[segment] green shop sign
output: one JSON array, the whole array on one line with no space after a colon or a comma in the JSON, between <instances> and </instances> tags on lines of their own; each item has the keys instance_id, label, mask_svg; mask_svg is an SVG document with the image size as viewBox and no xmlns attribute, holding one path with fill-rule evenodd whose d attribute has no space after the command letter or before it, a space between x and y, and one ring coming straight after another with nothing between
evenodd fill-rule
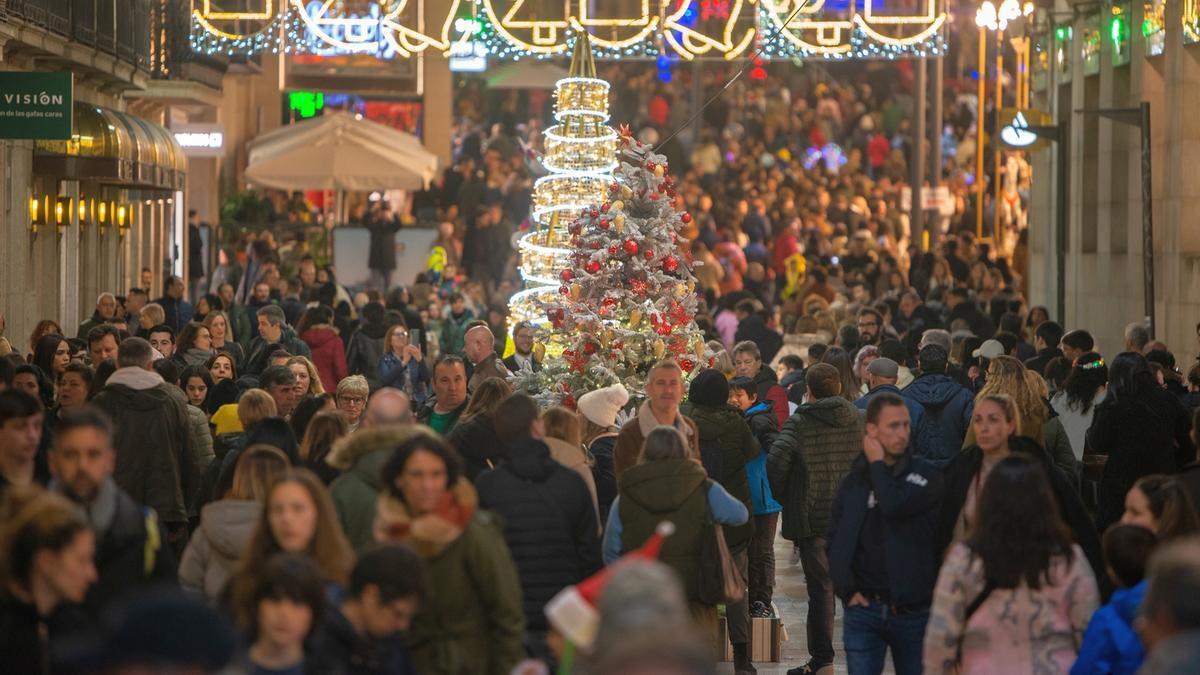
<instances>
[{"instance_id":1,"label":"green shop sign","mask_svg":"<svg viewBox=\"0 0 1200 675\"><path fill-rule=\"evenodd\" d=\"M72 134L73 74L68 72L0 72L0 139L70 140Z\"/></svg>"}]
</instances>

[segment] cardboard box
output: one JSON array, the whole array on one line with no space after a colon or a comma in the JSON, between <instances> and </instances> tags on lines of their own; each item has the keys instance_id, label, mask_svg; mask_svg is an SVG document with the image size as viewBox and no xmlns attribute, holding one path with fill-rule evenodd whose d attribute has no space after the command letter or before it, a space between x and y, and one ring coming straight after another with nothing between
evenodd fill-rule
<instances>
[{"instance_id":1,"label":"cardboard box","mask_svg":"<svg viewBox=\"0 0 1200 675\"><path fill-rule=\"evenodd\" d=\"M781 661L781 643L787 639L785 628L773 604L772 609L773 618L750 618L750 637L749 648L751 661L757 663L776 663ZM719 620L719 643L723 649L721 660L725 662L733 661L732 647L729 642L726 618L722 615Z\"/></svg>"}]
</instances>

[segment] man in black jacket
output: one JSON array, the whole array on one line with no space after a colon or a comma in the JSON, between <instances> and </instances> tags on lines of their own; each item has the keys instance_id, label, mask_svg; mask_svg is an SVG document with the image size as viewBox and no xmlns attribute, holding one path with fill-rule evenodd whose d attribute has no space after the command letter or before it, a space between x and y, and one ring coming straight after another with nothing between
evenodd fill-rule
<instances>
[{"instance_id":1,"label":"man in black jacket","mask_svg":"<svg viewBox=\"0 0 1200 675\"><path fill-rule=\"evenodd\" d=\"M909 415L904 399L890 392L874 396L867 408L863 452L839 487L832 510L829 537L829 561L835 593L845 603L844 643L849 671L856 673L882 673L887 648L891 648L897 675L922 673L922 641L939 567L934 534L943 488L941 475L933 465L908 453Z\"/></svg>"},{"instance_id":2,"label":"man in black jacket","mask_svg":"<svg viewBox=\"0 0 1200 675\"><path fill-rule=\"evenodd\" d=\"M476 482L480 507L499 514L504 522L504 537L510 549L519 574L527 626L527 647L537 656L546 656L545 637L549 627L542 608L560 591L589 577L602 567L597 516L586 485L580 475L551 459L549 447L543 442L543 428L535 400L519 392L501 402L494 415L497 434L507 449L507 456L498 467L481 473Z\"/></svg>"},{"instance_id":3,"label":"man in black jacket","mask_svg":"<svg viewBox=\"0 0 1200 675\"><path fill-rule=\"evenodd\" d=\"M113 472L114 481L137 502L154 509L166 529L169 543L176 555L181 555L188 538L187 516L191 495L196 494L200 479L193 464L184 459L191 456L187 399L178 387L169 385L152 369L152 347L142 338L128 338L121 343L118 353L118 369L91 402L113 420L115 429L114 444L116 455Z\"/></svg>"},{"instance_id":4,"label":"man in black jacket","mask_svg":"<svg viewBox=\"0 0 1200 675\"><path fill-rule=\"evenodd\" d=\"M156 582L174 583L176 563L154 511L138 504L124 491L117 486L112 476L116 461L111 420L100 410L90 406L67 414L60 420L48 458L52 475L51 488L84 508L96 537L95 563L99 579L89 590L84 604L95 616L115 599Z\"/></svg>"},{"instance_id":5,"label":"man in black jacket","mask_svg":"<svg viewBox=\"0 0 1200 675\"><path fill-rule=\"evenodd\" d=\"M1036 355L1024 362L1025 367L1043 376L1047 364L1054 358L1063 356L1063 352L1059 349L1059 345L1064 335L1063 327L1055 321L1045 321L1035 328L1035 346L1038 351Z\"/></svg>"}]
</instances>

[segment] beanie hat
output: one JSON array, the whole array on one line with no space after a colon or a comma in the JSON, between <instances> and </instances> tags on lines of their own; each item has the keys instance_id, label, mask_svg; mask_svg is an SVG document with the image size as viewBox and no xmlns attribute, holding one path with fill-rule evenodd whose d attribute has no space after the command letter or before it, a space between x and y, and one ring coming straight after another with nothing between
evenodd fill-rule
<instances>
[{"instance_id":1,"label":"beanie hat","mask_svg":"<svg viewBox=\"0 0 1200 675\"><path fill-rule=\"evenodd\" d=\"M721 371L713 369L705 369L695 376L689 387L688 401L700 405L722 405L727 403L729 398L729 382Z\"/></svg>"},{"instance_id":2,"label":"beanie hat","mask_svg":"<svg viewBox=\"0 0 1200 675\"><path fill-rule=\"evenodd\" d=\"M544 612L551 626L578 648L588 650L594 642L600 622L600 616L597 608L600 596L613 573L631 561L656 559L666 537L674 533L674 525L669 521L662 521L657 527L655 532L637 549L630 551L615 563L606 567L578 584L564 588L545 605Z\"/></svg>"},{"instance_id":3,"label":"beanie hat","mask_svg":"<svg viewBox=\"0 0 1200 675\"><path fill-rule=\"evenodd\" d=\"M629 393L620 383L614 385L589 392L579 397L576 404L578 411L594 424L606 428L614 425L618 414L629 401Z\"/></svg>"}]
</instances>

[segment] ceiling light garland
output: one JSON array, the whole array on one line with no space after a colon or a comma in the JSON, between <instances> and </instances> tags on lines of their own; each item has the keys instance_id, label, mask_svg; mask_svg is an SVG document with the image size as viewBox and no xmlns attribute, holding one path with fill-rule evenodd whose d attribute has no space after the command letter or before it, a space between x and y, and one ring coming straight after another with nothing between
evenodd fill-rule
<instances>
[{"instance_id":1,"label":"ceiling light garland","mask_svg":"<svg viewBox=\"0 0 1200 675\"><path fill-rule=\"evenodd\" d=\"M608 18L588 16L585 0L569 0L563 16L534 18L526 0L454 0L449 15L425 17L424 25L439 35L426 35L422 26L405 26L400 11L416 0L405 0L395 7L382 0L365 16L339 16L330 1L276 0L264 4L264 11L232 16L213 12L205 0L193 0L191 43L194 52L216 55L271 53L374 53L383 58L410 58L426 48L446 52L457 41L474 41L494 60L547 59L564 55L577 36L588 31L596 59L659 58L664 48L685 60L697 58L745 59L751 45L761 43L764 58L852 60L934 57L944 54L947 46L940 33L947 16L938 10L937 0L922 0L919 11L911 15L879 14L868 0L862 10L834 17L823 15L821 2L797 7L797 0L732 1L727 24L721 35L707 36L684 24L693 0L643 0L641 17ZM314 25L355 26L356 35L364 22L378 20L376 44L359 40L349 45L329 31L314 29ZM253 27L253 32L236 33L228 26ZM666 3L671 9L660 11L659 2Z\"/></svg>"}]
</instances>

